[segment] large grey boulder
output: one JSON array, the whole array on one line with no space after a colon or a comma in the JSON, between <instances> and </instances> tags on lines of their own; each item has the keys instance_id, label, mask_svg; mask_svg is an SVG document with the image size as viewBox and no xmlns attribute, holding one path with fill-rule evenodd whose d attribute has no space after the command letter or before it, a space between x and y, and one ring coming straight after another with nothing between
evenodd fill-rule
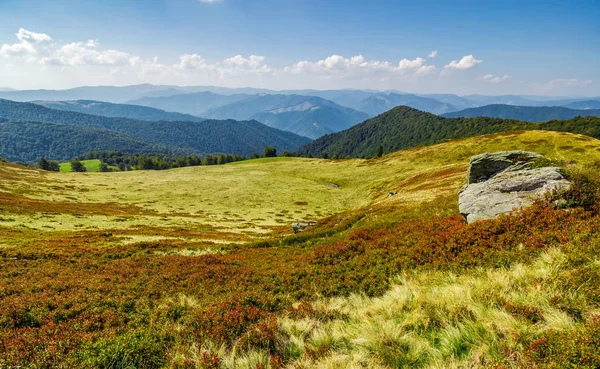
<instances>
[{"instance_id":1,"label":"large grey boulder","mask_svg":"<svg viewBox=\"0 0 600 369\"><path fill-rule=\"evenodd\" d=\"M540 197L549 192L567 190L570 186L570 182L565 179L558 167L546 167L536 168L536 163L544 157L534 152L516 151L504 151L493 153L486 153L472 157L467 176L467 184L459 191L459 210L466 218L468 223L478 220L491 219L514 210L529 206L533 203L536 197Z\"/></svg>"}]
</instances>

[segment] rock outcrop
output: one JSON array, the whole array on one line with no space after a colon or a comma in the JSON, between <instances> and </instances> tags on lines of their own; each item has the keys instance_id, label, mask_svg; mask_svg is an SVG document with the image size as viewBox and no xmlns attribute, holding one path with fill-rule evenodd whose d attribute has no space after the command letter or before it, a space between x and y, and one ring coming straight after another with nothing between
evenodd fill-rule
<instances>
[{"instance_id":1,"label":"rock outcrop","mask_svg":"<svg viewBox=\"0 0 600 369\"><path fill-rule=\"evenodd\" d=\"M472 157L467 176L467 184L459 191L459 210L466 218L469 223L478 220L491 219L505 213L531 205L536 197L542 196L548 192L566 190L570 187L570 182L565 179L561 172L560 168L550 166L544 167L537 167L544 157L536 153L521 151L505 151L493 153L486 153Z\"/></svg>"}]
</instances>

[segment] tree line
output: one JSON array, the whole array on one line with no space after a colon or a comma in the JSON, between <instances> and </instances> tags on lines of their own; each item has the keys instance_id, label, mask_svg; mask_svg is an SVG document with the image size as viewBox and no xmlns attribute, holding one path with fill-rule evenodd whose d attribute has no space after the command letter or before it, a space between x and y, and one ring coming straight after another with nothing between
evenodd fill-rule
<instances>
[{"instance_id":1,"label":"tree line","mask_svg":"<svg viewBox=\"0 0 600 369\"><path fill-rule=\"evenodd\" d=\"M233 162L264 157L277 157L277 149L271 146L266 146L262 155L255 152L249 157L240 155L230 154L207 155L203 157L193 155L185 156L170 156L162 154L150 154L126 153L115 151L90 152L69 161L73 172L84 172L88 170L82 160L100 160L99 172L108 172L112 171L111 167L118 167L120 171L141 170L162 170L185 167L194 166L221 165ZM50 171L60 171L60 164L56 161L50 161L41 157L37 164L39 169ZM291 156L289 152L284 152L282 156Z\"/></svg>"}]
</instances>

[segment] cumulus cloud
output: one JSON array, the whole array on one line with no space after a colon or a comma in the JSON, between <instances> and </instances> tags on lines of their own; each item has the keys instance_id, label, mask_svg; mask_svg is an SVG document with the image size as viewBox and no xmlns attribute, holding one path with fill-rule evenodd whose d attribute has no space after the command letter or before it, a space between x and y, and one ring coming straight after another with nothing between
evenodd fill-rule
<instances>
[{"instance_id":1,"label":"cumulus cloud","mask_svg":"<svg viewBox=\"0 0 600 369\"><path fill-rule=\"evenodd\" d=\"M20 28L18 32L15 35L19 41L18 43L10 44L5 44L0 47L0 56L4 57L30 55L36 55L41 47L43 48L53 41L51 37L45 34L30 31Z\"/></svg>"},{"instance_id":2,"label":"cumulus cloud","mask_svg":"<svg viewBox=\"0 0 600 369\"><path fill-rule=\"evenodd\" d=\"M495 76L491 74L487 74L485 75L476 79L492 83L499 83L507 80L510 77L507 75L499 76Z\"/></svg>"},{"instance_id":3,"label":"cumulus cloud","mask_svg":"<svg viewBox=\"0 0 600 369\"><path fill-rule=\"evenodd\" d=\"M478 64L482 62L482 60L479 60L475 58L472 54L464 56L463 56L460 61L454 60L445 66L444 68L449 69L464 70L469 69L474 67Z\"/></svg>"},{"instance_id":4,"label":"cumulus cloud","mask_svg":"<svg viewBox=\"0 0 600 369\"><path fill-rule=\"evenodd\" d=\"M284 72L295 74L313 74L325 76L334 76L348 78L360 78L373 77L397 74L401 75L408 74L423 75L435 70L435 66L431 65L426 65L426 59L418 57L413 60L407 59L403 59L396 65L386 61L368 60L361 55L359 55L348 58L338 55L332 55L324 59L316 61L301 61L285 68Z\"/></svg>"},{"instance_id":5,"label":"cumulus cloud","mask_svg":"<svg viewBox=\"0 0 600 369\"><path fill-rule=\"evenodd\" d=\"M266 64L264 56L252 55L246 57L238 55L212 63L198 54L185 54L180 56L178 62L171 64L160 63L157 58L144 59L123 51L101 48L100 43L96 40L83 41L60 44L56 42L48 35L20 29L16 36L19 42L14 44L5 44L0 47L0 57L11 58L23 58L27 63L43 65L48 67L57 66L62 68L71 67L83 68L88 67L110 67L109 73L118 74L120 70L114 68L130 68L129 71L141 76L191 76L198 75L220 79L237 76L250 75L260 75L272 72L271 68Z\"/></svg>"},{"instance_id":6,"label":"cumulus cloud","mask_svg":"<svg viewBox=\"0 0 600 369\"><path fill-rule=\"evenodd\" d=\"M435 58L437 56L438 52L437 50L435 50L431 51L428 55L428 58Z\"/></svg>"},{"instance_id":7,"label":"cumulus cloud","mask_svg":"<svg viewBox=\"0 0 600 369\"><path fill-rule=\"evenodd\" d=\"M86 42L75 42L64 45L52 51L48 56L44 57L38 61L42 64L68 66L101 65L109 65L114 66L132 64L131 60L132 56L128 53L115 50L98 50L99 44L96 40L90 40Z\"/></svg>"}]
</instances>

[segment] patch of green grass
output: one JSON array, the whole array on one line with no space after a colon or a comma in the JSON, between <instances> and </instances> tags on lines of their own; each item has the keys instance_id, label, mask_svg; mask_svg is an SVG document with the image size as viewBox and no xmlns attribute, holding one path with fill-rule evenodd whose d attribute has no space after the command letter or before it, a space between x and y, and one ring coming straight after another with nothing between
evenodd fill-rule
<instances>
[{"instance_id":1,"label":"patch of green grass","mask_svg":"<svg viewBox=\"0 0 600 369\"><path fill-rule=\"evenodd\" d=\"M86 168L88 172L100 172L100 167L101 161L96 159L91 159L93 160L84 160L80 161L83 163ZM70 162L59 163L60 167L60 172L72 172L71 166ZM108 167L114 171L119 171L119 168L115 166L110 166Z\"/></svg>"}]
</instances>

